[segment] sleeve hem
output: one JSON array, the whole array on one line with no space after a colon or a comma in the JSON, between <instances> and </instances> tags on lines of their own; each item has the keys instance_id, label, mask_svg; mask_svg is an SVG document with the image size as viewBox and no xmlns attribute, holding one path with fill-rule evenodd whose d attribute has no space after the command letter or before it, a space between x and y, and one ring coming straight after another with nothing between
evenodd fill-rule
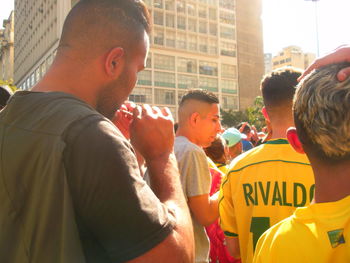
<instances>
[{"instance_id":1,"label":"sleeve hem","mask_svg":"<svg viewBox=\"0 0 350 263\"><path fill-rule=\"evenodd\" d=\"M238 237L238 234L229 232L228 231L224 231L224 235L227 237Z\"/></svg>"},{"instance_id":2,"label":"sleeve hem","mask_svg":"<svg viewBox=\"0 0 350 263\"><path fill-rule=\"evenodd\" d=\"M170 219L161 229L150 236L146 239L142 241L128 250L122 253L118 253L118 255L111 256L111 260L118 262L123 262L131 260L140 256L152 249L167 238L174 228L174 224Z\"/></svg>"}]
</instances>

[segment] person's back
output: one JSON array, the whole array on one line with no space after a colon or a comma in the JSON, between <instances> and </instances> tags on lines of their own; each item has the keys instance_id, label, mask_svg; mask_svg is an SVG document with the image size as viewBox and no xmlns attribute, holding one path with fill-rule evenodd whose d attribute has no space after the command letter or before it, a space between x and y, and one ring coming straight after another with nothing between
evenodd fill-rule
<instances>
[{"instance_id":1,"label":"person's back","mask_svg":"<svg viewBox=\"0 0 350 263\"><path fill-rule=\"evenodd\" d=\"M272 136L269 141L237 157L231 164L227 175L222 185L220 201L219 205L221 226L227 238L228 246L235 255L240 254L243 262L252 262L255 246L261 234L271 226L292 214L296 207L307 205L312 200L314 188L314 181L312 171L306 156L298 155L291 147L286 139L286 130L293 125L292 110L292 100L297 82L297 78L301 74L291 69L276 70L262 81L262 92L266 109L268 113L272 128Z\"/></svg>"},{"instance_id":2,"label":"person's back","mask_svg":"<svg viewBox=\"0 0 350 263\"><path fill-rule=\"evenodd\" d=\"M129 128L133 146L109 120L126 100L136 83L137 73L144 68L149 47L150 17L143 1L129 0L81 0L71 9L65 20L56 56L47 72L31 91L19 91L14 94L4 109L0 111L0 149L2 157L0 161L0 197L4 204L0 208L0 262L20 263L25 262L39 263L44 262L62 263L95 262L193 262L193 233L190 215L181 187L173 146L174 141L173 120L169 110L144 105L133 109L132 116L133 121ZM144 158L150 173L151 188L142 180L133 147L137 149ZM93 41L94 45L86 46Z\"/></svg>"},{"instance_id":3,"label":"person's back","mask_svg":"<svg viewBox=\"0 0 350 263\"><path fill-rule=\"evenodd\" d=\"M341 263L350 262L350 182L349 178L350 160L349 134L350 127L349 104L350 88L350 79L338 83L337 76L338 72L349 69L349 63L343 63L326 66L315 71L306 77L299 85L295 95L293 109L296 128L292 127L288 130L288 139L295 150L299 153L306 153L310 160L315 177L315 195L314 202L306 207L298 208L293 215L272 227L262 235L258 242L254 262L259 263L271 263L275 262L288 263L298 262L303 263Z\"/></svg>"},{"instance_id":4,"label":"person's back","mask_svg":"<svg viewBox=\"0 0 350 263\"><path fill-rule=\"evenodd\" d=\"M69 262L85 262L84 256L76 223L73 206L64 166L61 161L65 147L64 133L69 125L86 117L103 119L101 115L84 103L65 93L47 93L35 94L27 92L17 92L12 98L11 102L0 115L0 128L3 139L0 145L0 151L6 153L1 160L1 168L2 181L0 193L3 204L0 215L2 224L2 232L0 242L0 257L3 262L49 262L54 258L60 261ZM28 247L33 247L28 254ZM62 112L69 113L62 116Z\"/></svg>"}]
</instances>

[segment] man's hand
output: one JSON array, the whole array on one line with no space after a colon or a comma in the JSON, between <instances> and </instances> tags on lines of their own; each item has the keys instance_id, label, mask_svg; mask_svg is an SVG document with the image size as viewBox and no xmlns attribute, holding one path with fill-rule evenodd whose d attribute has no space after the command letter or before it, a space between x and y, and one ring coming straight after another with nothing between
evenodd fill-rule
<instances>
[{"instance_id":1,"label":"man's hand","mask_svg":"<svg viewBox=\"0 0 350 263\"><path fill-rule=\"evenodd\" d=\"M126 101L116 112L112 120L112 121L116 126L122 133L126 139L130 139L130 125L133 119L133 111L136 107L136 104L130 101Z\"/></svg>"},{"instance_id":2,"label":"man's hand","mask_svg":"<svg viewBox=\"0 0 350 263\"><path fill-rule=\"evenodd\" d=\"M330 64L345 62L350 62L350 45L344 45L339 47L330 53L322 57L315 60L304 72L298 79L298 82L313 70L324 66ZM345 80L350 76L350 67L346 67L348 68L344 68L338 72L337 77L340 82L344 81Z\"/></svg>"},{"instance_id":3,"label":"man's hand","mask_svg":"<svg viewBox=\"0 0 350 263\"><path fill-rule=\"evenodd\" d=\"M161 110L157 107L152 107L146 104L141 107L137 106L133 111L133 120L130 127L130 135L132 144L141 154L145 158L146 162L152 160L166 156L173 152L174 140L173 118L169 109L165 108Z\"/></svg>"}]
</instances>

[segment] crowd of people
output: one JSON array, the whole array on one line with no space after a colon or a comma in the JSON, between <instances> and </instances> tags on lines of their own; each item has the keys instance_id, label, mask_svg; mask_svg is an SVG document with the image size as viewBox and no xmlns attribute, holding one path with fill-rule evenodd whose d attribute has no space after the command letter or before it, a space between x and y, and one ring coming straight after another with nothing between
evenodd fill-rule
<instances>
[{"instance_id":1,"label":"crowd of people","mask_svg":"<svg viewBox=\"0 0 350 263\"><path fill-rule=\"evenodd\" d=\"M258 132L253 125L245 122L224 129L220 122L220 101L214 93L199 89L188 90L180 101L176 128L170 110L148 105L138 105L127 100L137 80L137 73L143 70L149 48L150 16L142 0L81 0L72 9L65 20L56 57L50 69L31 91L18 91L13 94L7 90L1 90L0 135L1 139L0 188L0 262L56 262L73 263L94 262L229 263L306 262L311 263L350 262L350 46L343 46L315 61L305 72L292 68L281 68L263 77L260 87L264 103L263 113L266 123L266 132Z\"/></svg>"}]
</instances>

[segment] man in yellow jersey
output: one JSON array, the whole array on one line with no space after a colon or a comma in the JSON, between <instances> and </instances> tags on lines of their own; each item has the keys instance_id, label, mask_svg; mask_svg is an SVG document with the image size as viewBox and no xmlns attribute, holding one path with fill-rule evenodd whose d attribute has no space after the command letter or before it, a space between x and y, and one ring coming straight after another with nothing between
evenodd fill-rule
<instances>
[{"instance_id":1,"label":"man in yellow jersey","mask_svg":"<svg viewBox=\"0 0 350 263\"><path fill-rule=\"evenodd\" d=\"M316 187L314 203L306 207L297 209L292 216L284 220L267 231L260 239L257 246L254 262L280 262L337 263L350 262L350 143L350 78L340 83L337 79L337 73L350 66L349 63L329 65L313 72L304 79L298 87L294 101L294 116L296 129L292 128L288 130L288 139L295 150L301 153L305 152L309 158L315 177Z\"/></svg>"},{"instance_id":2,"label":"man in yellow jersey","mask_svg":"<svg viewBox=\"0 0 350 263\"><path fill-rule=\"evenodd\" d=\"M275 71L263 78L261 88L269 124L272 129L272 135L269 141L237 157L231 164L228 173L221 186L219 204L220 224L225 234L228 248L234 257L241 256L242 263L252 262L254 250L258 239L269 227L294 213L295 208L307 205L313 199L314 183L312 170L306 155L297 154L286 140L286 130L293 125L292 106L292 101L300 72L292 68L284 68Z\"/></svg>"}]
</instances>

